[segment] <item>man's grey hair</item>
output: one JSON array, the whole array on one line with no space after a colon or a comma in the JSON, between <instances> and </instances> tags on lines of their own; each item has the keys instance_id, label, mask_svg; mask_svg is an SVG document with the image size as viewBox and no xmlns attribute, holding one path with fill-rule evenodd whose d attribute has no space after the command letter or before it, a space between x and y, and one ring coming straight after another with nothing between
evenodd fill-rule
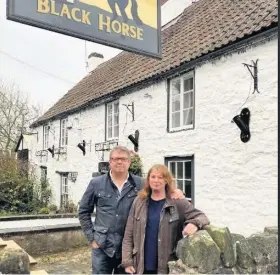
<instances>
[{"instance_id":1,"label":"man's grey hair","mask_svg":"<svg viewBox=\"0 0 280 275\"><path fill-rule=\"evenodd\" d=\"M128 156L130 159L130 150L127 148L123 146L117 146L113 148L110 152L109 158L111 158L112 154L117 151L125 152Z\"/></svg>"}]
</instances>

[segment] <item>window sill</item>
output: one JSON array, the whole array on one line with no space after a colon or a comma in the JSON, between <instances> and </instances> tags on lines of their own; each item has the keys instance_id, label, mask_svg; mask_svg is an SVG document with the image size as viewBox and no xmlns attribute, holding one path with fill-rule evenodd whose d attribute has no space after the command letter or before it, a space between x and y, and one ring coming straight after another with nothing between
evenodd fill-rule
<instances>
[{"instance_id":1,"label":"window sill","mask_svg":"<svg viewBox=\"0 0 280 275\"><path fill-rule=\"evenodd\" d=\"M169 128L168 133L174 133L183 131L194 130L194 125L189 125L191 126L182 127L178 128L180 127L174 129L170 129Z\"/></svg>"}]
</instances>

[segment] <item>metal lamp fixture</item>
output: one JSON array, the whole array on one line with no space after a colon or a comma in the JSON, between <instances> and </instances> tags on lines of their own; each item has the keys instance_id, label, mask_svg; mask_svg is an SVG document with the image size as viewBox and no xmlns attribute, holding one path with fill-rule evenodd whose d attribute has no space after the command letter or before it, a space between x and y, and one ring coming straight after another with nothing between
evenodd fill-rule
<instances>
[{"instance_id":1,"label":"metal lamp fixture","mask_svg":"<svg viewBox=\"0 0 280 275\"><path fill-rule=\"evenodd\" d=\"M133 144L134 146L134 151L137 152L138 152L139 148L139 130L136 130L135 133L134 137L133 135L129 135L128 138Z\"/></svg>"},{"instance_id":2,"label":"metal lamp fixture","mask_svg":"<svg viewBox=\"0 0 280 275\"><path fill-rule=\"evenodd\" d=\"M251 136L250 131L249 125L250 119L250 112L248 108L243 108L245 109L242 109L241 113L233 118L233 121L238 127L241 131L240 137L241 141L245 143L249 141Z\"/></svg>"}]
</instances>

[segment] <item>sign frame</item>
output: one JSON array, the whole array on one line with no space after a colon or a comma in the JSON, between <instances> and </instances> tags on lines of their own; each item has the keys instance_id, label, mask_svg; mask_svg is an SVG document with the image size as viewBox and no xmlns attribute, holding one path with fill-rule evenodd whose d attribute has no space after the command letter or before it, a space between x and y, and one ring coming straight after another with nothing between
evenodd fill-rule
<instances>
[{"instance_id":1,"label":"sign frame","mask_svg":"<svg viewBox=\"0 0 280 275\"><path fill-rule=\"evenodd\" d=\"M126 51L158 59L162 59L162 44L161 37L162 39L161 28L161 7L160 0L157 0L157 39L158 43L157 48L158 53L153 53L145 51L146 50L137 49L133 47L124 45L103 39L86 35L63 28L58 27L47 23L43 23L26 17L13 14L14 6L14 0L6 0L6 16L7 20L8 20L38 28L72 37L91 42Z\"/></svg>"}]
</instances>

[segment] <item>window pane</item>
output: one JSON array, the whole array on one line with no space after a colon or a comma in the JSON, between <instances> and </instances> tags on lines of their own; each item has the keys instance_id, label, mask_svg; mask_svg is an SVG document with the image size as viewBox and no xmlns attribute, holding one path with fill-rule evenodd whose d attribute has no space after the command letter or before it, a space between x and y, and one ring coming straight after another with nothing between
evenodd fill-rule
<instances>
[{"instance_id":1,"label":"window pane","mask_svg":"<svg viewBox=\"0 0 280 275\"><path fill-rule=\"evenodd\" d=\"M119 118L118 114L115 114L114 117L114 125L118 125L119 123Z\"/></svg>"},{"instance_id":2,"label":"window pane","mask_svg":"<svg viewBox=\"0 0 280 275\"><path fill-rule=\"evenodd\" d=\"M191 198L191 181L189 180L185 180L184 183L186 197Z\"/></svg>"},{"instance_id":3,"label":"window pane","mask_svg":"<svg viewBox=\"0 0 280 275\"><path fill-rule=\"evenodd\" d=\"M119 126L118 125L114 127L114 137L118 137L119 135Z\"/></svg>"},{"instance_id":4,"label":"window pane","mask_svg":"<svg viewBox=\"0 0 280 275\"><path fill-rule=\"evenodd\" d=\"M184 91L194 90L193 89L193 78L188 78L190 79L185 79L184 82Z\"/></svg>"},{"instance_id":5,"label":"window pane","mask_svg":"<svg viewBox=\"0 0 280 275\"><path fill-rule=\"evenodd\" d=\"M189 161L190 162L186 162L184 163L185 171L185 178L187 179L191 179L191 162Z\"/></svg>"},{"instance_id":6,"label":"window pane","mask_svg":"<svg viewBox=\"0 0 280 275\"><path fill-rule=\"evenodd\" d=\"M180 109L180 97L178 94L177 96L173 96L172 99L172 112L179 111Z\"/></svg>"},{"instance_id":7,"label":"window pane","mask_svg":"<svg viewBox=\"0 0 280 275\"><path fill-rule=\"evenodd\" d=\"M118 103L114 103L114 112L116 115L119 111L119 103L117 102Z\"/></svg>"},{"instance_id":8,"label":"window pane","mask_svg":"<svg viewBox=\"0 0 280 275\"><path fill-rule=\"evenodd\" d=\"M108 130L108 138L112 138L112 127L109 127Z\"/></svg>"},{"instance_id":9,"label":"window pane","mask_svg":"<svg viewBox=\"0 0 280 275\"><path fill-rule=\"evenodd\" d=\"M193 107L193 92L190 92L183 95L184 98L183 109L187 109L188 108Z\"/></svg>"},{"instance_id":10,"label":"window pane","mask_svg":"<svg viewBox=\"0 0 280 275\"><path fill-rule=\"evenodd\" d=\"M177 113L173 113L172 116L172 128L180 127L180 112L175 112Z\"/></svg>"},{"instance_id":11,"label":"window pane","mask_svg":"<svg viewBox=\"0 0 280 275\"><path fill-rule=\"evenodd\" d=\"M111 115L112 115L112 104L109 104L108 107L108 116Z\"/></svg>"},{"instance_id":12,"label":"window pane","mask_svg":"<svg viewBox=\"0 0 280 275\"><path fill-rule=\"evenodd\" d=\"M183 125L189 125L193 124L193 119L192 117L193 109L188 109L190 110L184 110L183 113Z\"/></svg>"},{"instance_id":13,"label":"window pane","mask_svg":"<svg viewBox=\"0 0 280 275\"><path fill-rule=\"evenodd\" d=\"M177 162L177 179L183 179L183 162Z\"/></svg>"},{"instance_id":14,"label":"window pane","mask_svg":"<svg viewBox=\"0 0 280 275\"><path fill-rule=\"evenodd\" d=\"M108 116L108 127L112 127L112 116Z\"/></svg>"},{"instance_id":15,"label":"window pane","mask_svg":"<svg viewBox=\"0 0 280 275\"><path fill-rule=\"evenodd\" d=\"M174 162L170 162L170 168L169 168L172 175L176 178L176 172L175 167L176 169L176 163Z\"/></svg>"},{"instance_id":16,"label":"window pane","mask_svg":"<svg viewBox=\"0 0 280 275\"><path fill-rule=\"evenodd\" d=\"M177 188L183 191L184 191L183 188L183 180L177 180Z\"/></svg>"},{"instance_id":17,"label":"window pane","mask_svg":"<svg viewBox=\"0 0 280 275\"><path fill-rule=\"evenodd\" d=\"M170 83L172 83L171 88L172 93L172 97L180 94L180 81L182 80L178 79L176 80L174 80Z\"/></svg>"}]
</instances>

